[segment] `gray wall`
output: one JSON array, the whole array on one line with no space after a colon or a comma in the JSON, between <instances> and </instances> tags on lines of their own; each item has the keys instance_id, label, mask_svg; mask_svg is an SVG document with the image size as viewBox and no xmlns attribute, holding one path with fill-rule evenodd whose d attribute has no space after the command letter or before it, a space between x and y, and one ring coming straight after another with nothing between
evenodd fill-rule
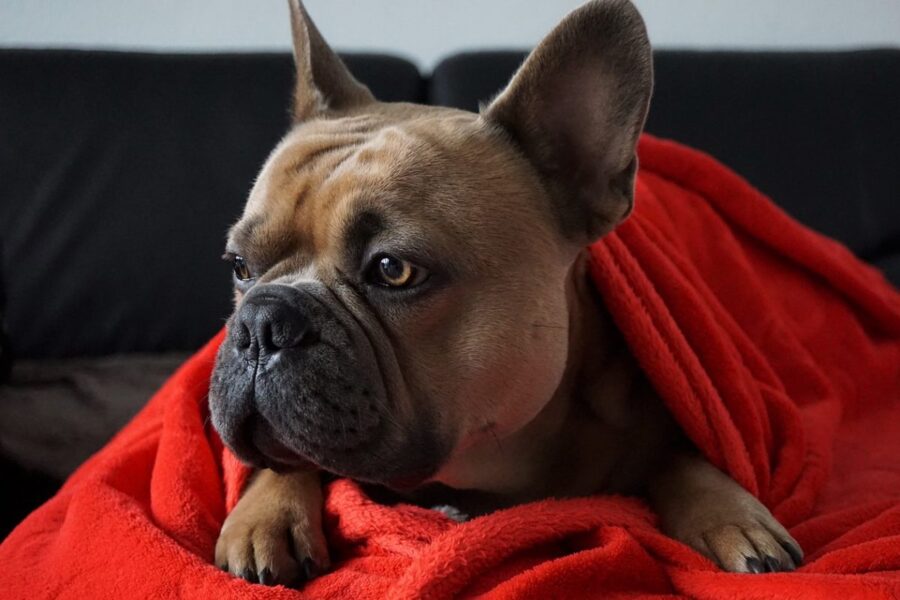
<instances>
[{"instance_id":1,"label":"gray wall","mask_svg":"<svg viewBox=\"0 0 900 600\"><path fill-rule=\"evenodd\" d=\"M163 50L280 50L288 48L287 8L284 0L0 0L0 45L88 47ZM428 70L440 57L457 50L495 47L518 48L533 46L564 14L579 4L579 0L306 0L309 11L331 43L340 49L386 51L411 58ZM900 45L900 0L635 0L647 20L652 41L659 47L723 48L835 48Z\"/></svg>"}]
</instances>

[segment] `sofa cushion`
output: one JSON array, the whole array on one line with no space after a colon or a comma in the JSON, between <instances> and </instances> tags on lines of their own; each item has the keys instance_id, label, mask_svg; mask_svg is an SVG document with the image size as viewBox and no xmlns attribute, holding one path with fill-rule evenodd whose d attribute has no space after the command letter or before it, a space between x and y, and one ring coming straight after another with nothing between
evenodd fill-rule
<instances>
[{"instance_id":1,"label":"sofa cushion","mask_svg":"<svg viewBox=\"0 0 900 600\"><path fill-rule=\"evenodd\" d=\"M185 353L160 353L156 354L132 354L93 358L19 360L14 367L9 382L0 387L0 455L30 470L47 474L60 481L98 449L140 409L160 386L189 355Z\"/></svg>"},{"instance_id":2,"label":"sofa cushion","mask_svg":"<svg viewBox=\"0 0 900 600\"><path fill-rule=\"evenodd\" d=\"M220 260L227 227L239 214L252 181L266 156L286 129L293 68L290 55L168 55L97 52L1 50L0 57L0 177L4 189L0 205L0 237L4 242L10 339L18 357L57 357L197 348L221 326L230 309L230 270ZM347 55L348 67L383 100L422 100L423 83L414 64L387 56Z\"/></svg>"},{"instance_id":3,"label":"sofa cushion","mask_svg":"<svg viewBox=\"0 0 900 600\"><path fill-rule=\"evenodd\" d=\"M900 152L900 121L897 117L897 99L900 95L900 49L847 52L781 53L659 51L655 54L656 87L646 130L659 136L672 138L709 152L747 178L800 221L843 242L862 257L879 265L900 257L900 171L895 164ZM524 52L482 52L452 56L436 66L429 91L432 103L474 110L501 89L524 57ZM896 270L887 273L900 285Z\"/></svg>"},{"instance_id":4,"label":"sofa cushion","mask_svg":"<svg viewBox=\"0 0 900 600\"><path fill-rule=\"evenodd\" d=\"M16 491L0 501L0 539L39 504L53 495L63 480L80 464L96 451L142 407L162 383L187 358L185 353L164 353L149 355L132 354L125 356L73 359L20 360L14 365L9 381L0 386L0 475L7 489Z\"/></svg>"}]
</instances>

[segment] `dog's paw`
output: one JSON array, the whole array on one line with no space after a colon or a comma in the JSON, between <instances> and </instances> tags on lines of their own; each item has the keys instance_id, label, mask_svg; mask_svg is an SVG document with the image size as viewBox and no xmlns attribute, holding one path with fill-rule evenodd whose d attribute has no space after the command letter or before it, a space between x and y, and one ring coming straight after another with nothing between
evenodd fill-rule
<instances>
[{"instance_id":1,"label":"dog's paw","mask_svg":"<svg viewBox=\"0 0 900 600\"><path fill-rule=\"evenodd\" d=\"M794 570L802 561L803 555L799 545L761 502L730 477L696 454L684 454L674 458L670 465L659 474L650 487L651 497L660 516L660 524L663 530L672 537L692 547L728 571L738 573L768 573Z\"/></svg>"},{"instance_id":2,"label":"dog's paw","mask_svg":"<svg viewBox=\"0 0 900 600\"><path fill-rule=\"evenodd\" d=\"M304 505L287 506L283 503L245 502L243 498L224 522L215 548L215 561L220 568L253 583L296 587L329 569L329 558L325 539L318 518L310 518Z\"/></svg>"},{"instance_id":3,"label":"dog's paw","mask_svg":"<svg viewBox=\"0 0 900 600\"><path fill-rule=\"evenodd\" d=\"M741 507L730 510L726 508L715 511L704 518L697 518L691 526L681 528L677 537L718 564L725 570L738 573L767 573L791 571L801 564L803 555L799 545L762 504L749 508Z\"/></svg>"}]
</instances>

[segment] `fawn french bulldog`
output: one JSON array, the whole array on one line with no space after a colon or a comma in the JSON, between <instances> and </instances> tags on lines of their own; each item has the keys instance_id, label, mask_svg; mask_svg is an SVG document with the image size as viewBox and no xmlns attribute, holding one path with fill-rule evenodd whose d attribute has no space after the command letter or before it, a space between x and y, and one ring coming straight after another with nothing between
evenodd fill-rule
<instances>
[{"instance_id":1,"label":"fawn french bulldog","mask_svg":"<svg viewBox=\"0 0 900 600\"><path fill-rule=\"evenodd\" d=\"M417 498L439 497L470 515L540 498L612 493L643 495L659 515L662 529L734 573L791 570L803 559L799 546L759 501L703 458L680 431L630 353L589 280L585 247L617 226L632 211L637 163L635 147L646 117L652 89L652 56L643 21L628 0L591 0L566 17L529 56L507 86L481 113L402 103L382 103L350 75L297 0L290 1L296 73L292 128L269 156L251 192L243 215L230 232L225 256L234 263L236 307L211 380L210 405L213 423L228 447L258 471L224 524L216 548L216 564L236 575L266 584L298 584L330 567L322 525L321 473L350 477Z\"/></svg>"}]
</instances>

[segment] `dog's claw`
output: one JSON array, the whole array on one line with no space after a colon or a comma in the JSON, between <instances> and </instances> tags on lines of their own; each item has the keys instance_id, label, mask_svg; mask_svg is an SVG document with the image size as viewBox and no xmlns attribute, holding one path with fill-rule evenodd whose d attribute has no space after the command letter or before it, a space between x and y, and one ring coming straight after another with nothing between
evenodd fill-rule
<instances>
[{"instance_id":1,"label":"dog's claw","mask_svg":"<svg viewBox=\"0 0 900 600\"><path fill-rule=\"evenodd\" d=\"M310 558L306 557L303 561L302 566L303 570L306 580L311 580L319 575L319 569L315 562Z\"/></svg>"},{"instance_id":2,"label":"dog's claw","mask_svg":"<svg viewBox=\"0 0 900 600\"><path fill-rule=\"evenodd\" d=\"M763 572L763 567L759 559L755 557L746 557L746 562L747 568L750 573L758 574Z\"/></svg>"},{"instance_id":3,"label":"dog's claw","mask_svg":"<svg viewBox=\"0 0 900 600\"><path fill-rule=\"evenodd\" d=\"M795 567L801 565L803 561L803 555L801 551L794 544L785 541L781 541L780 544L784 549L790 556L793 562Z\"/></svg>"},{"instance_id":4,"label":"dog's claw","mask_svg":"<svg viewBox=\"0 0 900 600\"><path fill-rule=\"evenodd\" d=\"M248 568L241 572L240 577L245 580L251 583L258 583L257 573L253 570Z\"/></svg>"},{"instance_id":5,"label":"dog's claw","mask_svg":"<svg viewBox=\"0 0 900 600\"><path fill-rule=\"evenodd\" d=\"M268 567L264 567L259 573L259 583L263 585L275 585L275 579L271 571Z\"/></svg>"},{"instance_id":6,"label":"dog's claw","mask_svg":"<svg viewBox=\"0 0 900 600\"><path fill-rule=\"evenodd\" d=\"M781 563L774 558L767 555L764 559L766 571L772 573L781 571L782 567Z\"/></svg>"}]
</instances>

